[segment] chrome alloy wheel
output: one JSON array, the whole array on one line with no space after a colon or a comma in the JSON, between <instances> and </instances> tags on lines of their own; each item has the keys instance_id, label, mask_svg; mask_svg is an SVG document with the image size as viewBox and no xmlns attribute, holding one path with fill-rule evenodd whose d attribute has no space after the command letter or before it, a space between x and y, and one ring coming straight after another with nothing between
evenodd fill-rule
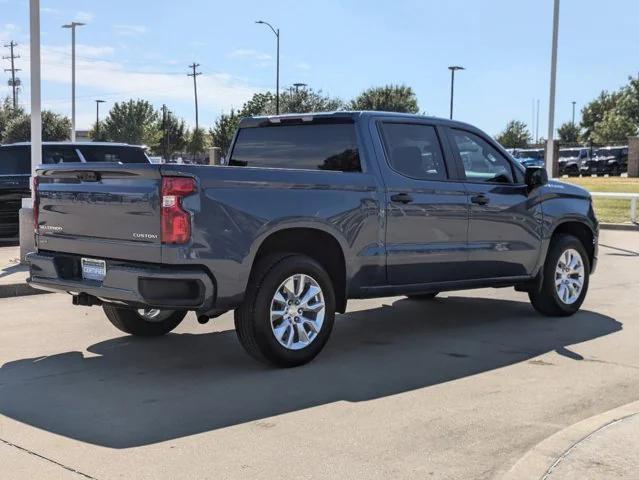
<instances>
[{"instance_id":1,"label":"chrome alloy wheel","mask_svg":"<svg viewBox=\"0 0 639 480\"><path fill-rule=\"evenodd\" d=\"M580 296L584 285L585 271L584 263L579 252L573 249L568 249L560 255L555 272L555 286L558 297L565 304L569 305L575 303Z\"/></svg>"},{"instance_id":2,"label":"chrome alloy wheel","mask_svg":"<svg viewBox=\"0 0 639 480\"><path fill-rule=\"evenodd\" d=\"M299 350L305 348L316 339L323 325L325 313L325 302L323 292L317 281L309 275L301 274L294 274L285 280L277 289L271 302L270 313L270 322L274 336L281 345L290 350Z\"/></svg>"},{"instance_id":3,"label":"chrome alloy wheel","mask_svg":"<svg viewBox=\"0 0 639 480\"><path fill-rule=\"evenodd\" d=\"M143 319L149 322L161 322L167 319L174 313L173 310L165 310L154 308L147 308L145 309L138 309L137 312Z\"/></svg>"}]
</instances>

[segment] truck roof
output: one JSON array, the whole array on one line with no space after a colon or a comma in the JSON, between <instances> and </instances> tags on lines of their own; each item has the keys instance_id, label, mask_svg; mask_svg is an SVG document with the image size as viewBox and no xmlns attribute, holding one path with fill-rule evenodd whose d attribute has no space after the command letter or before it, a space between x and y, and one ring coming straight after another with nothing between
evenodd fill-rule
<instances>
[{"instance_id":1,"label":"truck roof","mask_svg":"<svg viewBox=\"0 0 639 480\"><path fill-rule=\"evenodd\" d=\"M133 145L125 143L109 142L103 142L81 141L77 142L65 141L46 141L42 142L43 146L67 145L68 146L78 145L76 146L110 146L125 147L146 148L141 145ZM4 144L0 144L0 146L30 146L32 142L15 142L17 143Z\"/></svg>"},{"instance_id":2,"label":"truck roof","mask_svg":"<svg viewBox=\"0 0 639 480\"><path fill-rule=\"evenodd\" d=\"M474 126L463 122L437 117L406 113L379 111L335 111L333 112L321 112L295 113L276 115L245 117L240 120L239 127L243 128L258 127L276 124L320 121L323 120L328 121L335 120L335 121L361 118L374 116L377 117L400 118L415 119L426 119L441 124L452 126L461 126L468 129L477 130Z\"/></svg>"}]
</instances>

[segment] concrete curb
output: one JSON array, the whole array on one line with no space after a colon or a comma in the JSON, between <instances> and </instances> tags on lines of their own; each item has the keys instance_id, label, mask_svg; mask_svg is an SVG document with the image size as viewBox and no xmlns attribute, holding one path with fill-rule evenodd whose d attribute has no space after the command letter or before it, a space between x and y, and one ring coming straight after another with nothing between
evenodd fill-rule
<instances>
[{"instance_id":1,"label":"concrete curb","mask_svg":"<svg viewBox=\"0 0 639 480\"><path fill-rule=\"evenodd\" d=\"M639 231L639 224L629 224L609 223L600 223L599 226L600 229L610 230L633 231Z\"/></svg>"},{"instance_id":2,"label":"concrete curb","mask_svg":"<svg viewBox=\"0 0 639 480\"><path fill-rule=\"evenodd\" d=\"M501 479L506 480L521 480L528 479L543 480L573 447L594 433L612 423L639 413L639 400L582 421L566 428L547 438L528 451ZM614 445L602 448L619 448Z\"/></svg>"}]
</instances>

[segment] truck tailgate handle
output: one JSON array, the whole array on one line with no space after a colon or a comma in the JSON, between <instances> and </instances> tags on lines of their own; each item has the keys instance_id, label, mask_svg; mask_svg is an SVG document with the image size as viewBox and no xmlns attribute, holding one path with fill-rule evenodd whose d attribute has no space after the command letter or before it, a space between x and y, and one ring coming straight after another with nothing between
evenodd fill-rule
<instances>
[{"instance_id":1,"label":"truck tailgate handle","mask_svg":"<svg viewBox=\"0 0 639 480\"><path fill-rule=\"evenodd\" d=\"M413 197L407 193L399 193L391 196L390 198L392 202L407 204L413 201Z\"/></svg>"}]
</instances>

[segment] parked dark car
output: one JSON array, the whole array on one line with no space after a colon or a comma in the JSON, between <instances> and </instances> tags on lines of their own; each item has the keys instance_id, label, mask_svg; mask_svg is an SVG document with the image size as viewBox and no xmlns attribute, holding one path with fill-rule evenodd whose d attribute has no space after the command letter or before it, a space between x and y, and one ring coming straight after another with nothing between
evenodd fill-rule
<instances>
[{"instance_id":1,"label":"parked dark car","mask_svg":"<svg viewBox=\"0 0 639 480\"><path fill-rule=\"evenodd\" d=\"M30 189L29 182L31 166L31 154L30 143L18 143L7 145L0 145L0 237L12 237L17 236L19 228L18 212L21 207L22 198L30 197ZM88 142L84 143L50 142L43 142L42 164L46 165L62 163L95 162L150 163L143 148L124 144Z\"/></svg>"},{"instance_id":2,"label":"parked dark car","mask_svg":"<svg viewBox=\"0 0 639 480\"><path fill-rule=\"evenodd\" d=\"M592 159L582 165L582 174L590 175L595 174L601 175L608 174L612 176L617 176L627 171L628 155L628 146L611 146L597 149Z\"/></svg>"},{"instance_id":3,"label":"parked dark car","mask_svg":"<svg viewBox=\"0 0 639 480\"><path fill-rule=\"evenodd\" d=\"M460 122L410 115L373 112L346 112L251 118L242 120L230 151L228 166L165 165L51 165L38 170L36 253L31 255L30 283L35 287L72 293L75 305L101 305L112 324L126 334L156 337L172 331L193 310L202 323L228 310L235 310L235 326L240 342L252 357L281 366L301 365L315 357L328 341L336 312L345 312L348 299L406 295L418 302L431 299L442 291L484 287L512 287L528 293L534 307L544 315L563 316L575 314L584 300L597 257L598 224L588 192L576 186L548 180L544 168L520 166L485 132Z\"/></svg>"},{"instance_id":4,"label":"parked dark car","mask_svg":"<svg viewBox=\"0 0 639 480\"><path fill-rule=\"evenodd\" d=\"M533 166L540 167L545 167L545 149L541 148L536 148L534 149L516 149L513 153L513 157L521 163L525 167Z\"/></svg>"},{"instance_id":5,"label":"parked dark car","mask_svg":"<svg viewBox=\"0 0 639 480\"><path fill-rule=\"evenodd\" d=\"M558 168L560 175L575 176L579 176L580 174L582 165L590 163L591 157L591 149L586 147L574 147L572 148L563 148L559 150Z\"/></svg>"}]
</instances>

